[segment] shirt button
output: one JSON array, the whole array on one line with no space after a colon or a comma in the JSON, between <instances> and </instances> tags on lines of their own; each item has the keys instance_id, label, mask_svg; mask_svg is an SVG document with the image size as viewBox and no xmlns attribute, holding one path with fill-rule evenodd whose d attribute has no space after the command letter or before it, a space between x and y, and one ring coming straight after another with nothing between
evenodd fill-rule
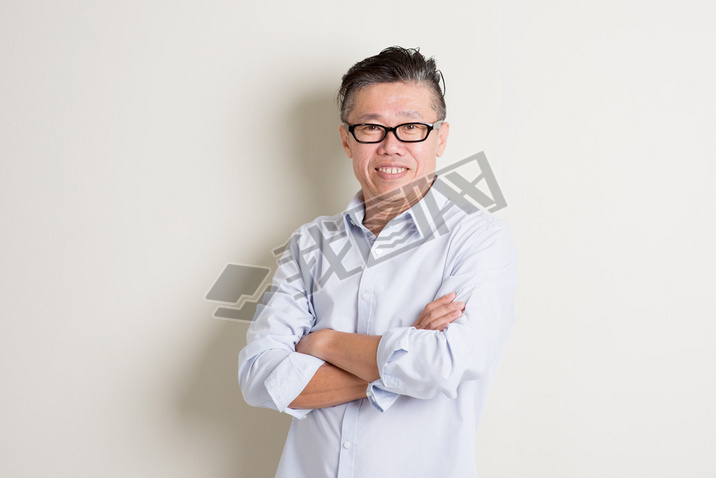
<instances>
[{"instance_id":1,"label":"shirt button","mask_svg":"<svg viewBox=\"0 0 716 478\"><path fill-rule=\"evenodd\" d=\"M383 250L381 249L375 249L375 254L377 255L381 255L383 252Z\"/></svg>"},{"instance_id":2,"label":"shirt button","mask_svg":"<svg viewBox=\"0 0 716 478\"><path fill-rule=\"evenodd\" d=\"M369 295L367 292L363 292L361 295L361 298L364 300L368 299Z\"/></svg>"},{"instance_id":3,"label":"shirt button","mask_svg":"<svg viewBox=\"0 0 716 478\"><path fill-rule=\"evenodd\" d=\"M350 442L347 441L343 443L343 447L346 449L350 449L352 445Z\"/></svg>"},{"instance_id":4,"label":"shirt button","mask_svg":"<svg viewBox=\"0 0 716 478\"><path fill-rule=\"evenodd\" d=\"M373 396L373 393L371 391L367 391L366 396L369 398Z\"/></svg>"}]
</instances>

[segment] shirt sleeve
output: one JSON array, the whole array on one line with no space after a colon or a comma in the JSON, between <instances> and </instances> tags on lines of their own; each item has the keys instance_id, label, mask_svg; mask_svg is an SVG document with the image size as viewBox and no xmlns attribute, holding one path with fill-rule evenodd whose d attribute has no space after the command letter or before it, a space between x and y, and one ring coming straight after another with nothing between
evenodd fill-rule
<instances>
[{"instance_id":1,"label":"shirt sleeve","mask_svg":"<svg viewBox=\"0 0 716 478\"><path fill-rule=\"evenodd\" d=\"M324 361L312 356L295 352L295 344L310 331L315 321L310 303L309 282L296 259L298 255L297 236L294 234L280 261L270 289L264 296L262 303L257 306L256 313L247 334L247 345L240 351L238 378L244 398L250 405L268 408L287 413L297 418L304 418L311 410L298 410L289 408L290 403L300 394Z\"/></svg>"},{"instance_id":2,"label":"shirt sleeve","mask_svg":"<svg viewBox=\"0 0 716 478\"><path fill-rule=\"evenodd\" d=\"M515 298L517 282L514 245L509 231L503 222L494 218L490 225L479 232L464 226L451 240L446 275L435 298L456 291L456 300L465 302L465 309L461 317L449 325L445 331L418 330L413 327L401 327L392 329L382 336L376 356L381 379L372 383L369 389L377 399L372 404L382 411L396 400L391 394L405 395L425 400L441 393L453 398L457 396L457 389L462 382L491 376L498 364L508 335L515 318Z\"/></svg>"}]
</instances>

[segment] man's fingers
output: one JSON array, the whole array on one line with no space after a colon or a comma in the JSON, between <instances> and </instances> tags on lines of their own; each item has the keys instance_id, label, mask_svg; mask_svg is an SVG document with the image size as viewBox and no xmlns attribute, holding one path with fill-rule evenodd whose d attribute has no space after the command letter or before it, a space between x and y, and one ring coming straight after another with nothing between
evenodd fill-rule
<instances>
[{"instance_id":1,"label":"man's fingers","mask_svg":"<svg viewBox=\"0 0 716 478\"><path fill-rule=\"evenodd\" d=\"M426 305L421 316L423 316L440 307L451 303L456 297L456 293L451 292L431 302Z\"/></svg>"},{"instance_id":2,"label":"man's fingers","mask_svg":"<svg viewBox=\"0 0 716 478\"><path fill-rule=\"evenodd\" d=\"M456 292L451 292L433 301L426 306L426 308L433 308L441 306L447 304L451 303L456 297Z\"/></svg>"},{"instance_id":3,"label":"man's fingers","mask_svg":"<svg viewBox=\"0 0 716 478\"><path fill-rule=\"evenodd\" d=\"M451 303L457 295L453 292L451 292L427 304L424 308L420 315L414 323L413 326L419 328L419 325L424 322L432 314L434 314L436 309L443 306Z\"/></svg>"},{"instance_id":4,"label":"man's fingers","mask_svg":"<svg viewBox=\"0 0 716 478\"><path fill-rule=\"evenodd\" d=\"M462 302L456 302L443 305L423 313L413 326L419 329L441 330L450 323L457 319L461 316L466 304Z\"/></svg>"},{"instance_id":5,"label":"man's fingers","mask_svg":"<svg viewBox=\"0 0 716 478\"><path fill-rule=\"evenodd\" d=\"M415 328L426 330L444 330L448 325L461 316L461 311L455 311L451 313L440 317L430 322L425 323L418 327Z\"/></svg>"},{"instance_id":6,"label":"man's fingers","mask_svg":"<svg viewBox=\"0 0 716 478\"><path fill-rule=\"evenodd\" d=\"M425 306L425 310L429 311L435 308L449 303L453 301L456 295L454 292L451 292L429 303Z\"/></svg>"},{"instance_id":7,"label":"man's fingers","mask_svg":"<svg viewBox=\"0 0 716 478\"><path fill-rule=\"evenodd\" d=\"M436 316L430 323L426 324L428 329L437 330L443 330L448 325L462 316L462 312L464 309L464 303L453 303L441 309L442 313Z\"/></svg>"}]
</instances>

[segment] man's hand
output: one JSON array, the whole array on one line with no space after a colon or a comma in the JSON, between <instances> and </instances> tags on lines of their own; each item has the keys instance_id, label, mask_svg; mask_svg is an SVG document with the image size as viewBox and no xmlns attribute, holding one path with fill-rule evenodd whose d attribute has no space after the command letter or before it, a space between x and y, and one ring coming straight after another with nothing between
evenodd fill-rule
<instances>
[{"instance_id":1,"label":"man's hand","mask_svg":"<svg viewBox=\"0 0 716 478\"><path fill-rule=\"evenodd\" d=\"M443 331L448 325L461 316L466 304L462 302L453 302L456 296L455 292L451 292L429 303L413 325L416 329L435 330Z\"/></svg>"}]
</instances>

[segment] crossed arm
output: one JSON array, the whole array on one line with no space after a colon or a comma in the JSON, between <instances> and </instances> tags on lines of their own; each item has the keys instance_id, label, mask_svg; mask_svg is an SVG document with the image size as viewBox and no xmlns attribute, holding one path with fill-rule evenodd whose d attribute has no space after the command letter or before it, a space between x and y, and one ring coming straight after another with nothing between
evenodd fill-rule
<instances>
[{"instance_id":1,"label":"crossed arm","mask_svg":"<svg viewBox=\"0 0 716 478\"><path fill-rule=\"evenodd\" d=\"M304 336L296 346L296 351L317 357L326 362L317 371L298 397L290 404L290 408L299 409L312 409L332 406L358 399L365 398L367 385L380 378L376 356L381 336L341 332L330 329L322 329ZM464 302L453 302L456 296L452 291L428 304L412 326L418 329L442 331L452 322L460 317L465 307Z\"/></svg>"}]
</instances>

